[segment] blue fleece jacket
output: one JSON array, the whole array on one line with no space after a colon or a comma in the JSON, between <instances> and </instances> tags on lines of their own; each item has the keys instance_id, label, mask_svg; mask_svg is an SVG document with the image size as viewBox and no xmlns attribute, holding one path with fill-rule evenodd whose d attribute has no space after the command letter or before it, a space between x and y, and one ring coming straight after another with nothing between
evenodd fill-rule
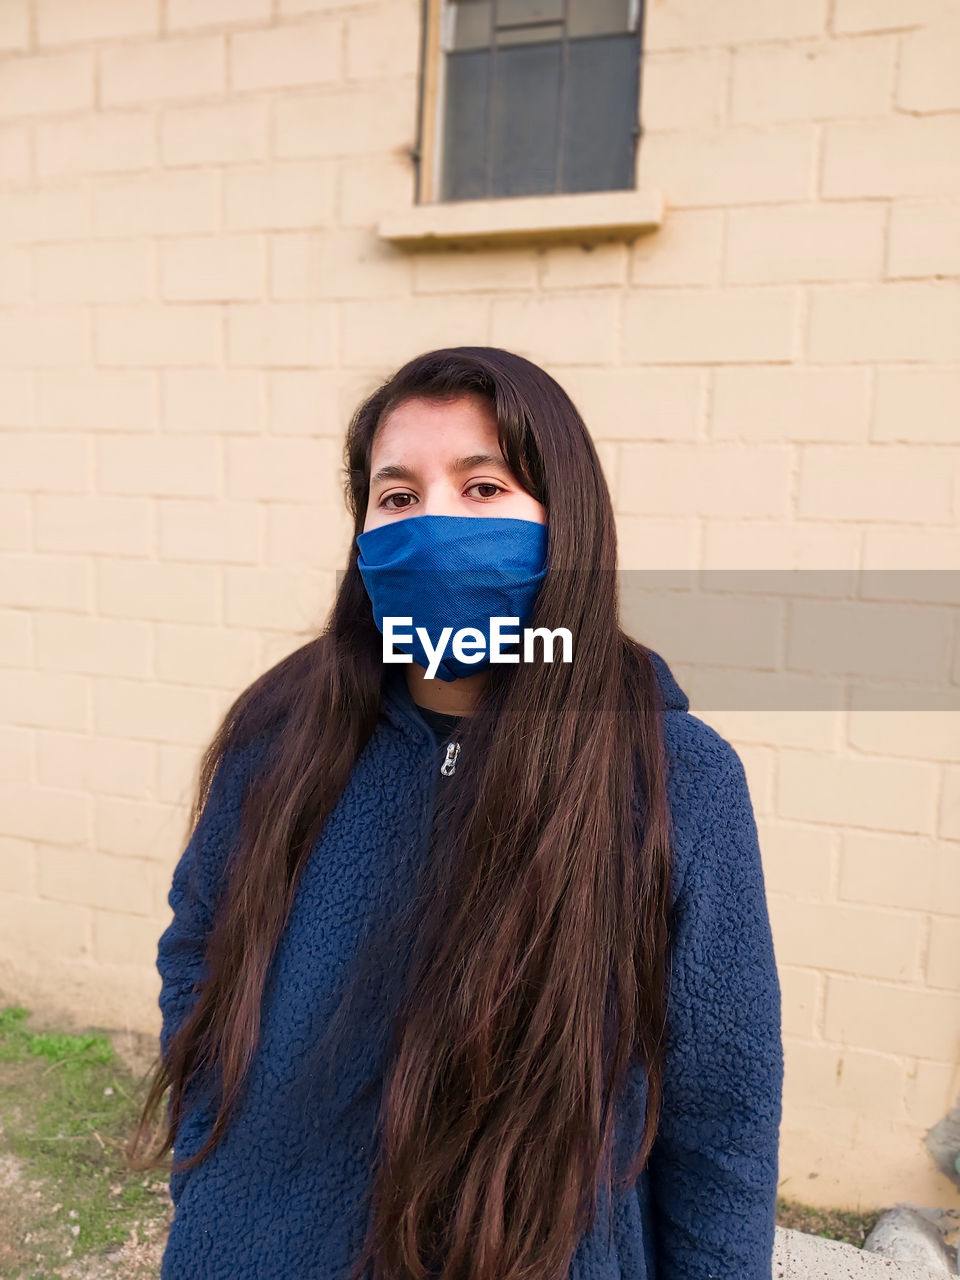
<instances>
[{"instance_id":1,"label":"blue fleece jacket","mask_svg":"<svg viewBox=\"0 0 960 1280\"><path fill-rule=\"evenodd\" d=\"M259 1042L241 1101L219 1145L195 1168L170 1176L175 1212L160 1272L162 1280L346 1280L366 1227L364 1200L374 1148L384 1020L356 1018L334 1068L333 1087L304 1094L310 1062L369 919L405 885L426 841L438 786L453 783L438 772L444 754L401 679L389 680L378 723L304 869L290 916L267 976ZM780 993L755 821L742 761L730 743L694 714L662 657L653 655L668 709L665 716L675 857L666 1074L658 1135L650 1160L632 1189L599 1196L595 1226L580 1238L569 1280L771 1280L783 1068ZM205 977L203 953L246 785L255 773L259 751L255 745L224 757L197 826L174 871L168 901L175 915L158 942L163 1051ZM173 1151L178 1160L199 1150L213 1120L212 1091L194 1085ZM619 1150L638 1150L646 1104L645 1074L636 1068L621 1103L616 1139Z\"/></svg>"}]
</instances>

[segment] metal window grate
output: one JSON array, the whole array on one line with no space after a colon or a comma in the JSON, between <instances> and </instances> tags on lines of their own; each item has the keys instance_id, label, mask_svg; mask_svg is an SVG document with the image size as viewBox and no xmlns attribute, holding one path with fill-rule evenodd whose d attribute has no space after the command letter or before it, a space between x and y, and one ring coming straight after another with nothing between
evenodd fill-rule
<instances>
[{"instance_id":1,"label":"metal window grate","mask_svg":"<svg viewBox=\"0 0 960 1280\"><path fill-rule=\"evenodd\" d=\"M634 188L635 184L642 19L642 0L448 0L443 9L440 173L442 201Z\"/></svg>"}]
</instances>

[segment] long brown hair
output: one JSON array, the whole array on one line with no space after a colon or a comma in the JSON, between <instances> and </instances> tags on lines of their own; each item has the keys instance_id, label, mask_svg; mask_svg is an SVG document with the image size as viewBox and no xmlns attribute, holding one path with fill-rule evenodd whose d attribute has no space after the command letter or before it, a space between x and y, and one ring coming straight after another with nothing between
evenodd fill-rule
<instances>
[{"instance_id":1,"label":"long brown hair","mask_svg":"<svg viewBox=\"0 0 960 1280\"><path fill-rule=\"evenodd\" d=\"M667 796L661 691L650 653L619 626L614 512L598 458L581 415L562 387L536 364L500 348L465 346L432 351L410 360L361 404L350 421L345 448L345 494L359 535L365 520L373 438L386 413L411 396L442 402L465 395L483 396L495 414L502 453L515 476L548 512L548 571L528 625L571 629L574 661L495 666L463 730L456 782L438 802L418 896L405 983L395 1008L373 1161L367 1237L353 1274L376 1280L558 1280L567 1273L579 1236L594 1222L601 1177L629 1186L646 1163L659 1120L666 1013L672 830ZM221 1139L257 1046L264 981L292 904L301 870L378 719L384 674L381 644L352 544L345 573L324 631L266 672L235 700L204 755L191 820L197 822L217 766L227 751L261 736L271 747L246 794L240 828L207 946L208 978L158 1066L129 1150L131 1158L168 1087L171 1092L164 1146L137 1167L156 1166L173 1145L189 1081L207 1068L218 1073L218 1111L203 1147L175 1168L193 1168ZM639 1063L647 1073L646 1115L640 1148L616 1176L612 1164L617 1095L630 1068Z\"/></svg>"}]
</instances>

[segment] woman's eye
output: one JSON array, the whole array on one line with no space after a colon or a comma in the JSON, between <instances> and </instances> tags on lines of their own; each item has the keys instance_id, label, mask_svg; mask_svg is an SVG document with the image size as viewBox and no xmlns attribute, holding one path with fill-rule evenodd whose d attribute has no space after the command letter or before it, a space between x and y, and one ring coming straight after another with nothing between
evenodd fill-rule
<instances>
[{"instance_id":1,"label":"woman's eye","mask_svg":"<svg viewBox=\"0 0 960 1280\"><path fill-rule=\"evenodd\" d=\"M487 493L479 495L483 498L490 498L496 496L497 493L504 491L503 487L498 485L493 482L478 482L474 485L470 486L470 488L494 490L494 493Z\"/></svg>"},{"instance_id":2,"label":"woman's eye","mask_svg":"<svg viewBox=\"0 0 960 1280\"><path fill-rule=\"evenodd\" d=\"M388 495L380 504L388 509L404 509L402 508L409 504L403 504L399 507L393 506L394 507L388 506L392 499L397 498L413 498L412 494L400 492Z\"/></svg>"}]
</instances>

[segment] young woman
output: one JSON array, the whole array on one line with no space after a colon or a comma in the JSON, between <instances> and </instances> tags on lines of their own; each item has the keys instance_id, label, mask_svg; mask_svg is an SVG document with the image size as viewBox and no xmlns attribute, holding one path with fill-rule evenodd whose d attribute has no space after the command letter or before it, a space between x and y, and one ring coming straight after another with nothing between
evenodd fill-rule
<instances>
[{"instance_id":1,"label":"young woman","mask_svg":"<svg viewBox=\"0 0 960 1280\"><path fill-rule=\"evenodd\" d=\"M172 877L173 920L159 940L161 1055L130 1158L170 1088L165 1140L152 1165L173 1147L173 1219L161 1274L167 1280L567 1280L770 1280L783 1071L779 988L754 817L743 767L731 744L694 715L662 658L620 630L614 516L598 458L580 414L558 383L532 362L497 348L459 346L413 358L357 409L344 450L355 539L326 629L255 681L233 704L203 758L192 834ZM571 632L570 660L536 642L529 656L515 636L528 627ZM479 639L499 616L516 619L501 661Z\"/></svg>"}]
</instances>

